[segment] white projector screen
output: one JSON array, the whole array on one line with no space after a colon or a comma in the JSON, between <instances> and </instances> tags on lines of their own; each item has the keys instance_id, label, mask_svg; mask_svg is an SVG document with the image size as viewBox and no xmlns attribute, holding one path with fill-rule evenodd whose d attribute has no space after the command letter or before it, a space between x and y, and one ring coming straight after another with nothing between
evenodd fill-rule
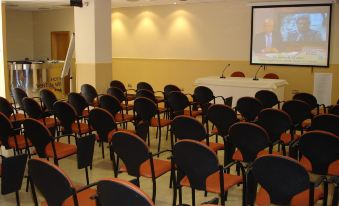
<instances>
[{"instance_id":1,"label":"white projector screen","mask_svg":"<svg viewBox=\"0 0 339 206\"><path fill-rule=\"evenodd\" d=\"M331 4L324 5L294 5L272 6L264 6L252 7L252 19L251 42L251 48L250 63L260 65L287 65L300 66L323 67L328 67L329 63L331 16Z\"/></svg>"}]
</instances>

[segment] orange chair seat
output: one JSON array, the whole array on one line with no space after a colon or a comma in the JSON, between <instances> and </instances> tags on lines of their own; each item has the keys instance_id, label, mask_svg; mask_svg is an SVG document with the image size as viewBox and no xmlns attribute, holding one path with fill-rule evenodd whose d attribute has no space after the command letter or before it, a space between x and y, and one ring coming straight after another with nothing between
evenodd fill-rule
<instances>
[{"instance_id":1,"label":"orange chair seat","mask_svg":"<svg viewBox=\"0 0 339 206\"><path fill-rule=\"evenodd\" d=\"M159 102L163 102L164 101L164 97L159 96L155 96L156 101L159 103Z\"/></svg>"},{"instance_id":2,"label":"orange chair seat","mask_svg":"<svg viewBox=\"0 0 339 206\"><path fill-rule=\"evenodd\" d=\"M37 120L46 126L47 128L51 128L56 127L57 122L56 121L54 118L47 118L49 117L42 119Z\"/></svg>"},{"instance_id":3,"label":"orange chair seat","mask_svg":"<svg viewBox=\"0 0 339 206\"><path fill-rule=\"evenodd\" d=\"M295 195L291 200L290 205L293 206L308 206L309 204L309 190L306 190L302 192ZM261 206L267 206L271 205L270 197L267 191L261 187L256 197L256 205ZM314 193L314 202L316 202L321 199L323 198L323 191L319 188L315 188Z\"/></svg>"},{"instance_id":4,"label":"orange chair seat","mask_svg":"<svg viewBox=\"0 0 339 206\"><path fill-rule=\"evenodd\" d=\"M220 143L210 142L209 143L208 147L214 151L215 152L219 150L225 149L224 148L224 144ZM207 142L203 141L205 142L202 142L202 143L207 145Z\"/></svg>"},{"instance_id":5,"label":"orange chair seat","mask_svg":"<svg viewBox=\"0 0 339 206\"><path fill-rule=\"evenodd\" d=\"M304 128L309 128L311 125L311 119L307 119L303 121L301 125L303 129Z\"/></svg>"},{"instance_id":6,"label":"orange chair seat","mask_svg":"<svg viewBox=\"0 0 339 206\"><path fill-rule=\"evenodd\" d=\"M217 127L214 127L212 131L211 130L211 134L215 134L214 135L218 134L218 130Z\"/></svg>"},{"instance_id":7,"label":"orange chair seat","mask_svg":"<svg viewBox=\"0 0 339 206\"><path fill-rule=\"evenodd\" d=\"M134 117L135 116L126 114L122 115L121 113L117 113L115 116L115 121L118 122L126 121L130 121L134 120Z\"/></svg>"},{"instance_id":8,"label":"orange chair seat","mask_svg":"<svg viewBox=\"0 0 339 206\"><path fill-rule=\"evenodd\" d=\"M127 131L135 134L135 131L134 130L130 130L118 128L118 130L114 130L116 129L110 131L108 134L108 137L107 138L109 143L110 143L114 134L118 131ZM99 140L99 136L97 134L96 136L96 140Z\"/></svg>"},{"instance_id":9,"label":"orange chair seat","mask_svg":"<svg viewBox=\"0 0 339 206\"><path fill-rule=\"evenodd\" d=\"M15 141L15 137L13 136L9 137L8 142L8 144L11 148L22 149L26 148L26 143L24 135L16 135L16 139L17 141L18 147L16 146ZM30 148L32 146L31 142L27 139L27 143Z\"/></svg>"},{"instance_id":10,"label":"orange chair seat","mask_svg":"<svg viewBox=\"0 0 339 206\"><path fill-rule=\"evenodd\" d=\"M233 155L232 158L233 160L238 161L243 161L243 157L241 152L239 151L241 150L236 150ZM269 154L269 151L265 150L263 150L259 152L257 156L257 158L260 157L264 156ZM272 154L278 155L282 155L278 152L272 152Z\"/></svg>"},{"instance_id":11,"label":"orange chair seat","mask_svg":"<svg viewBox=\"0 0 339 206\"><path fill-rule=\"evenodd\" d=\"M88 117L89 113L89 109L86 109L82 111L82 116L84 117Z\"/></svg>"},{"instance_id":12,"label":"orange chair seat","mask_svg":"<svg viewBox=\"0 0 339 206\"><path fill-rule=\"evenodd\" d=\"M184 110L184 114L185 116L189 116L196 117L202 114L202 113L199 109L198 111L194 110L193 109L190 113L190 110Z\"/></svg>"},{"instance_id":13,"label":"orange chair seat","mask_svg":"<svg viewBox=\"0 0 339 206\"><path fill-rule=\"evenodd\" d=\"M10 116L10 121L22 121L26 118L24 114L22 113L17 113L15 114Z\"/></svg>"},{"instance_id":14,"label":"orange chair seat","mask_svg":"<svg viewBox=\"0 0 339 206\"><path fill-rule=\"evenodd\" d=\"M96 202L94 198L90 198L96 195L96 190L94 189L88 188L90 189L87 189L78 193L77 194L77 198L79 202L79 205L84 206L96 206ZM62 205L63 206L74 206L74 201L72 196L71 196L65 200ZM47 206L46 202L44 202L43 201L42 206Z\"/></svg>"},{"instance_id":15,"label":"orange chair seat","mask_svg":"<svg viewBox=\"0 0 339 206\"><path fill-rule=\"evenodd\" d=\"M205 183L206 185L206 191L209 192L220 194L220 178L219 171L218 171L208 176ZM243 180L241 176L240 176L229 174L224 173L224 190L226 191L231 187L238 184L242 183ZM188 177L187 179L187 176L183 178L180 183L183 186L190 187L190 183Z\"/></svg>"},{"instance_id":16,"label":"orange chair seat","mask_svg":"<svg viewBox=\"0 0 339 206\"><path fill-rule=\"evenodd\" d=\"M155 178L159 177L167 172L171 170L171 165L170 161L158 159L153 159L154 167ZM150 160L148 160L141 164L140 169L139 171L141 176L149 178L153 177L152 176L151 168L150 164ZM126 166L123 163L120 168L120 171L123 172L127 172Z\"/></svg>"},{"instance_id":17,"label":"orange chair seat","mask_svg":"<svg viewBox=\"0 0 339 206\"><path fill-rule=\"evenodd\" d=\"M171 124L171 120L165 119L160 119L160 120L159 122L157 118L152 118L151 121L150 126L155 127L162 127L167 126ZM160 121L160 125L159 123Z\"/></svg>"},{"instance_id":18,"label":"orange chair seat","mask_svg":"<svg viewBox=\"0 0 339 206\"><path fill-rule=\"evenodd\" d=\"M339 160L337 160L333 162L329 165L327 173L328 171L328 174L326 175L333 176L339 176ZM312 172L312 165L308 158L304 156L302 156L301 160L300 158L300 163L308 172Z\"/></svg>"},{"instance_id":19,"label":"orange chair seat","mask_svg":"<svg viewBox=\"0 0 339 206\"><path fill-rule=\"evenodd\" d=\"M125 103L121 103L121 107L125 109L126 110L132 110L134 106L132 104L128 104L126 105Z\"/></svg>"},{"instance_id":20,"label":"orange chair seat","mask_svg":"<svg viewBox=\"0 0 339 206\"><path fill-rule=\"evenodd\" d=\"M75 145L67 144L59 142L54 142L56 153L57 159L61 159L63 158L77 153L77 148ZM45 151L46 155L49 157L50 157L54 158L54 154L52 146L52 143L50 143L46 146Z\"/></svg>"},{"instance_id":21,"label":"orange chair seat","mask_svg":"<svg viewBox=\"0 0 339 206\"><path fill-rule=\"evenodd\" d=\"M136 97L136 95L134 94L127 94L127 101L131 101L135 99Z\"/></svg>"},{"instance_id":22,"label":"orange chair seat","mask_svg":"<svg viewBox=\"0 0 339 206\"><path fill-rule=\"evenodd\" d=\"M280 140L283 141L284 144L287 145L292 141L292 137L290 133L284 133L280 136ZM299 139L301 136L298 134L294 134L294 140L297 139Z\"/></svg>"},{"instance_id":23,"label":"orange chair seat","mask_svg":"<svg viewBox=\"0 0 339 206\"><path fill-rule=\"evenodd\" d=\"M79 126L80 124L80 131L77 123L73 123L71 127L72 127L72 131L77 134L80 134L89 133L91 130L88 124L84 123L80 123Z\"/></svg>"}]
</instances>

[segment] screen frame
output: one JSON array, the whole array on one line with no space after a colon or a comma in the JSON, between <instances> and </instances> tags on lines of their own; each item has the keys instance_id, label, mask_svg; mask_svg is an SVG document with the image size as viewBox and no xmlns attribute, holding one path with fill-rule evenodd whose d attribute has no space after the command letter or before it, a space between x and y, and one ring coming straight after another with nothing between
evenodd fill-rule
<instances>
[{"instance_id":1,"label":"screen frame","mask_svg":"<svg viewBox=\"0 0 339 206\"><path fill-rule=\"evenodd\" d=\"M331 38L332 18L332 4L326 3L328 4L306 4L286 5L274 5L256 6L252 6L251 15L251 28L250 47L250 65L258 65L277 66L286 66L305 67L311 67L328 68L330 63L330 54ZM329 21L328 48L328 52L327 65L311 65L291 64L281 64L261 63L253 63L252 52L253 54L252 48L253 50L253 24L254 10L258 8L272 8L291 7L316 7L319 6L329 7Z\"/></svg>"}]
</instances>

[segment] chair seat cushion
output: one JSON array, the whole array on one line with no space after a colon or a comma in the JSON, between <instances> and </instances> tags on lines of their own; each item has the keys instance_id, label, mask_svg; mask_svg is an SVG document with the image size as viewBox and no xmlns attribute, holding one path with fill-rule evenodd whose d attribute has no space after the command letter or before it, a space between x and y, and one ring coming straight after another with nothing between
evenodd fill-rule
<instances>
[{"instance_id":1,"label":"chair seat cushion","mask_svg":"<svg viewBox=\"0 0 339 206\"><path fill-rule=\"evenodd\" d=\"M311 125L311 119L307 119L303 121L301 125L303 129L304 128L305 129L310 127Z\"/></svg>"},{"instance_id":2,"label":"chair seat cushion","mask_svg":"<svg viewBox=\"0 0 339 206\"><path fill-rule=\"evenodd\" d=\"M62 143L60 142L54 142L54 146L55 145L57 159L60 159L77 153L77 148L75 145ZM52 143L49 143L45 148L45 152L48 157L50 157L54 158L54 153L52 147Z\"/></svg>"},{"instance_id":3,"label":"chair seat cushion","mask_svg":"<svg viewBox=\"0 0 339 206\"><path fill-rule=\"evenodd\" d=\"M190 110L184 110L184 115L189 116L196 117L202 114L201 110L195 111L197 110L192 110L190 113Z\"/></svg>"},{"instance_id":4,"label":"chair seat cushion","mask_svg":"<svg viewBox=\"0 0 339 206\"><path fill-rule=\"evenodd\" d=\"M243 161L243 157L241 152L239 151L241 150L236 150L233 155L232 158L232 159L236 161L241 161L239 162ZM269 154L269 151L265 150L263 150L259 152L257 156L257 158L260 157L264 156ZM282 155L278 152L272 152L272 154L277 155Z\"/></svg>"},{"instance_id":5,"label":"chair seat cushion","mask_svg":"<svg viewBox=\"0 0 339 206\"><path fill-rule=\"evenodd\" d=\"M157 118L152 118L151 121L150 126L155 127L162 127L167 126L171 124L171 120L165 119L160 119L160 120L159 122ZM160 121L160 125L159 123Z\"/></svg>"},{"instance_id":6,"label":"chair seat cushion","mask_svg":"<svg viewBox=\"0 0 339 206\"><path fill-rule=\"evenodd\" d=\"M336 160L329 165L328 169L327 174L323 174L326 175L335 176L339 176L339 160ZM300 160L300 164L309 172L312 172L312 165L308 158L304 156L302 156Z\"/></svg>"},{"instance_id":7,"label":"chair seat cushion","mask_svg":"<svg viewBox=\"0 0 339 206\"><path fill-rule=\"evenodd\" d=\"M167 172L171 170L171 165L170 161L158 159L153 159L154 167L155 178L159 177ZM150 160L148 160L141 164L140 169L140 175L144 177L151 178L152 176L151 168L150 164ZM120 168L120 171L123 172L127 172L126 166L123 163Z\"/></svg>"},{"instance_id":8,"label":"chair seat cushion","mask_svg":"<svg viewBox=\"0 0 339 206\"><path fill-rule=\"evenodd\" d=\"M85 109L84 111L83 109L82 116L84 117L88 117L89 113L89 109Z\"/></svg>"},{"instance_id":9,"label":"chair seat cushion","mask_svg":"<svg viewBox=\"0 0 339 206\"><path fill-rule=\"evenodd\" d=\"M51 128L56 127L57 122L56 121L54 118L47 118L49 117L43 119L39 119L39 122L43 123L47 128Z\"/></svg>"},{"instance_id":10,"label":"chair seat cushion","mask_svg":"<svg viewBox=\"0 0 339 206\"><path fill-rule=\"evenodd\" d=\"M11 148L22 149L26 148L26 144L25 137L22 135L16 135L16 137L15 137L13 136L9 137L8 142L8 144ZM27 143L30 148L32 145L28 138L27 140ZM18 147L16 146L15 142L15 138L16 138Z\"/></svg>"},{"instance_id":11,"label":"chair seat cushion","mask_svg":"<svg viewBox=\"0 0 339 206\"><path fill-rule=\"evenodd\" d=\"M288 145L292 140L292 135L289 133L284 133L280 136L280 140L286 145ZM298 134L294 134L293 140L299 139L301 136Z\"/></svg>"},{"instance_id":12,"label":"chair seat cushion","mask_svg":"<svg viewBox=\"0 0 339 206\"><path fill-rule=\"evenodd\" d=\"M79 131L79 127L77 123L73 123L72 126L72 131L77 134L80 134L89 133L91 130L88 124L84 123L80 123L79 126L80 124L80 129Z\"/></svg>"},{"instance_id":13,"label":"chair seat cushion","mask_svg":"<svg viewBox=\"0 0 339 206\"><path fill-rule=\"evenodd\" d=\"M94 198L90 198L96 195L96 190L90 188L88 189L87 189L78 193L77 192L77 197L80 206L96 206L96 202ZM62 206L74 206L74 201L72 197L68 197L63 203Z\"/></svg>"},{"instance_id":14,"label":"chair seat cushion","mask_svg":"<svg viewBox=\"0 0 339 206\"><path fill-rule=\"evenodd\" d=\"M22 113L17 113L15 114L10 116L10 121L22 121L26 118L24 114Z\"/></svg>"},{"instance_id":15,"label":"chair seat cushion","mask_svg":"<svg viewBox=\"0 0 339 206\"><path fill-rule=\"evenodd\" d=\"M132 104L128 104L126 105L125 103L121 103L121 107L125 109L126 110L132 110L134 106Z\"/></svg>"},{"instance_id":16,"label":"chair seat cushion","mask_svg":"<svg viewBox=\"0 0 339 206\"><path fill-rule=\"evenodd\" d=\"M224 144L220 143L210 142L209 143L208 147L214 151L215 152L217 152L219 150L223 150L224 148ZM202 142L202 143L207 145L207 142L203 141L205 142Z\"/></svg>"},{"instance_id":17,"label":"chair seat cushion","mask_svg":"<svg viewBox=\"0 0 339 206\"><path fill-rule=\"evenodd\" d=\"M209 176L206 180L206 191L209 192L220 194L220 176L219 171L217 171ZM241 176L234 175L230 174L224 173L224 190L226 191L231 187L238 184L242 183L243 180ZM183 178L180 183L183 186L190 187L190 183L188 177L187 179L187 176Z\"/></svg>"},{"instance_id":18,"label":"chair seat cushion","mask_svg":"<svg viewBox=\"0 0 339 206\"><path fill-rule=\"evenodd\" d=\"M115 121L119 123L119 122L126 121L130 121L134 120L134 116L132 115L124 114L122 115L121 113L117 113L115 116Z\"/></svg>"},{"instance_id":19,"label":"chair seat cushion","mask_svg":"<svg viewBox=\"0 0 339 206\"><path fill-rule=\"evenodd\" d=\"M300 193L299 193L293 197L292 198L290 204L292 206L308 206L309 204L309 190L306 190ZM261 206L267 206L271 205L270 197L267 191L261 187L258 192L256 198L256 205ZM314 202L316 202L321 199L322 199L323 195L323 191L319 188L315 188L314 193Z\"/></svg>"},{"instance_id":20,"label":"chair seat cushion","mask_svg":"<svg viewBox=\"0 0 339 206\"><path fill-rule=\"evenodd\" d=\"M119 128L116 130L117 129L112 130L108 133L108 137L107 138L109 143L110 143L114 134L119 131L125 131L130 132L134 134L135 134L135 131L133 130L131 130ZM99 136L97 134L96 136L96 140L99 140Z\"/></svg>"}]
</instances>

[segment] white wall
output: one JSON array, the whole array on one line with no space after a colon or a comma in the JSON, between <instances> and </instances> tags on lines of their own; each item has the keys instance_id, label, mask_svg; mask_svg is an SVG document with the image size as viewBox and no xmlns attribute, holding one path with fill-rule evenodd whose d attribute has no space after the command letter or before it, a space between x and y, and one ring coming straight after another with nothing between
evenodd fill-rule
<instances>
[{"instance_id":1,"label":"white wall","mask_svg":"<svg viewBox=\"0 0 339 206\"><path fill-rule=\"evenodd\" d=\"M27 57L28 58L33 59L34 55L33 42L33 16L32 12L26 11L21 11L7 10L6 22L7 32L7 48L8 60L22 60Z\"/></svg>"}]
</instances>

